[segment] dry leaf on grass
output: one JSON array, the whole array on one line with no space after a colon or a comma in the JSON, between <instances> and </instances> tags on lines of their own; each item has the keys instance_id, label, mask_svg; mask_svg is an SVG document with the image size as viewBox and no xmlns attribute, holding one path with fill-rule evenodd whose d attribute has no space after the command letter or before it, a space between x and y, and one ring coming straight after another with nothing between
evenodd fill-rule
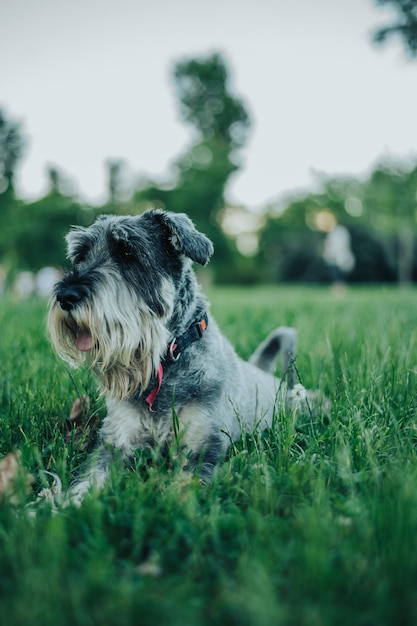
<instances>
[{"instance_id":1,"label":"dry leaf on grass","mask_svg":"<svg viewBox=\"0 0 417 626\"><path fill-rule=\"evenodd\" d=\"M97 415L93 416L89 415L90 399L86 394L76 399L72 406L69 418L66 421L66 430L65 439L68 444L72 441L79 446L82 452L87 449L94 443L97 431L101 422Z\"/></svg>"},{"instance_id":2,"label":"dry leaf on grass","mask_svg":"<svg viewBox=\"0 0 417 626\"><path fill-rule=\"evenodd\" d=\"M15 494L16 482L22 478L25 480L26 492L29 493L34 480L33 476L24 470L21 464L21 451L16 451L8 454L0 460L0 503L2 503L7 497L12 504L17 504L19 500Z\"/></svg>"},{"instance_id":3,"label":"dry leaf on grass","mask_svg":"<svg viewBox=\"0 0 417 626\"><path fill-rule=\"evenodd\" d=\"M163 572L161 565L161 561L160 556L157 552L152 552L147 559L137 566L137 571L140 575L149 577L154 578L161 576Z\"/></svg>"}]
</instances>

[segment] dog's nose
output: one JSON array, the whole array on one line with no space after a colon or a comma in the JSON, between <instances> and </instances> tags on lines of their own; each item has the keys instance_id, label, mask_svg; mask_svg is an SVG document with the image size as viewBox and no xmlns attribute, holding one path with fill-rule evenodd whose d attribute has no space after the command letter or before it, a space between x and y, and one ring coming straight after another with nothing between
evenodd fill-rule
<instances>
[{"instance_id":1,"label":"dog's nose","mask_svg":"<svg viewBox=\"0 0 417 626\"><path fill-rule=\"evenodd\" d=\"M82 294L77 288L73 287L66 287L57 292L57 299L60 304L61 308L66 311L70 311L75 306L82 300Z\"/></svg>"}]
</instances>

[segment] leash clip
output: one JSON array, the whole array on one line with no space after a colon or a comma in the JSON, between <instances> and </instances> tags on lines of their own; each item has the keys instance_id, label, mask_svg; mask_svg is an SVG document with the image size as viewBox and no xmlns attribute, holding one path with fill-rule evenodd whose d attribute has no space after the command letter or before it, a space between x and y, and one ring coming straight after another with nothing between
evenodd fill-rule
<instances>
[{"instance_id":1,"label":"leash clip","mask_svg":"<svg viewBox=\"0 0 417 626\"><path fill-rule=\"evenodd\" d=\"M177 355L175 355L174 352L178 346L177 345L176 340L177 342L177 338L174 338L168 345L168 352L170 359L174 362L178 360L181 354L179 351Z\"/></svg>"}]
</instances>

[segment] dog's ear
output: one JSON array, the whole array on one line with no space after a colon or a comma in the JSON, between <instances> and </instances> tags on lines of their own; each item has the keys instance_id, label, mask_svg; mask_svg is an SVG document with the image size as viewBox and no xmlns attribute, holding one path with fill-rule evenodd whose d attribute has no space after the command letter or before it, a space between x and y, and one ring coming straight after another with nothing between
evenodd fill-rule
<instances>
[{"instance_id":1,"label":"dog's ear","mask_svg":"<svg viewBox=\"0 0 417 626\"><path fill-rule=\"evenodd\" d=\"M188 257L192 260L204 266L207 264L214 251L214 247L210 239L196 229L192 221L186 214L180 213L170 213L160 210L153 213L157 214L162 223L167 230L169 243L175 251Z\"/></svg>"}]
</instances>

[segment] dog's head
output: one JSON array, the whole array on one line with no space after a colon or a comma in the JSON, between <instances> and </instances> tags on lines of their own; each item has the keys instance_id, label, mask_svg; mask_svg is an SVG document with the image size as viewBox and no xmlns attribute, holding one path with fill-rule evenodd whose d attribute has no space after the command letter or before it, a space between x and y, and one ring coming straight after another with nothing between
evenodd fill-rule
<instances>
[{"instance_id":1,"label":"dog's head","mask_svg":"<svg viewBox=\"0 0 417 626\"><path fill-rule=\"evenodd\" d=\"M99 374L106 391L119 399L126 398L139 388L146 389L165 351L169 335L167 324L174 312L179 292L189 274L192 260L206 266L213 252L213 245L206 236L196 230L190 219L184 214L173 214L158 210L151 210L138 217L101 216L88 228L74 227L67 236L68 255L72 268L56 286L50 303L48 326L53 346L63 359L76 366L82 363L85 356L90 366Z\"/></svg>"}]
</instances>

